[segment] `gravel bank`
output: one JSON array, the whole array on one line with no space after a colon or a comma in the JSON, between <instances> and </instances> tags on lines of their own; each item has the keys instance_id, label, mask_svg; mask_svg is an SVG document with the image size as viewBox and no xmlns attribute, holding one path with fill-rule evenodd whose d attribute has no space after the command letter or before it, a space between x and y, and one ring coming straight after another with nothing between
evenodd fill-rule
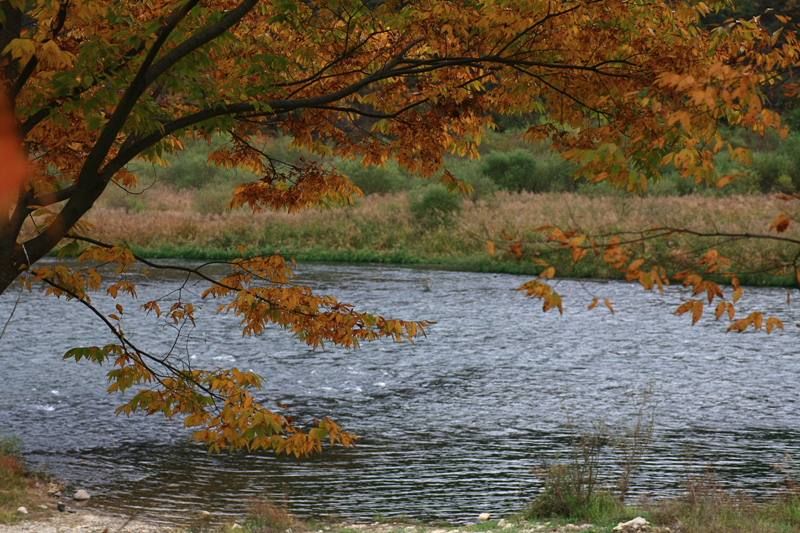
<instances>
[{"instance_id":1,"label":"gravel bank","mask_svg":"<svg viewBox=\"0 0 800 533\"><path fill-rule=\"evenodd\" d=\"M15 525L0 525L0 533L101 533L106 530L110 533L165 533L177 530L146 522L111 516L95 514L89 511L78 510L73 513L65 513L53 512L33 520L25 520Z\"/></svg>"}]
</instances>

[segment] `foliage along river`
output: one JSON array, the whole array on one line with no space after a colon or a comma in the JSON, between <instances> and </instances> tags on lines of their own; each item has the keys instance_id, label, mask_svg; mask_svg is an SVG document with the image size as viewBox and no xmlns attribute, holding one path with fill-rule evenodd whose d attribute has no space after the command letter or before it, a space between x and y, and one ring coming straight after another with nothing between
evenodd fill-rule
<instances>
[{"instance_id":1,"label":"foliage along river","mask_svg":"<svg viewBox=\"0 0 800 533\"><path fill-rule=\"evenodd\" d=\"M241 514L248 498L286 493L291 509L298 514L366 519L378 513L466 521L487 510L496 516L520 509L541 486L530 469L569 450L565 410L578 419L632 422L631 393L652 385L658 412L654 445L634 483L633 494L663 496L678 494L682 476L713 461L723 484L764 494L781 478L772 468L788 453L800 460L800 360L797 307L787 309L784 289L747 289L743 302L752 308L771 309L786 324L787 332L725 334L725 324L708 315L692 328L689 317L670 314L690 293L674 286L664 294L644 292L635 284L563 281L557 285L566 305L564 315L541 312L541 305L514 291L527 277L382 266L307 264L298 266L299 281L365 310L396 318L438 321L418 343L372 342L353 352L332 348L314 351L275 328L255 338L242 338L236 317L212 314L216 303L206 303L195 331L184 331L178 345L194 354L194 366L235 366L256 371L266 379L261 402L277 401L290 408L297 422L328 415L361 438L356 450L326 449L321 456L298 460L268 453L208 455L203 447L186 443L190 432L154 416L114 417L120 397L105 393L104 368L59 359L70 346L110 343L110 336L79 304L25 292L0 346L0 431L21 436L29 462L61 478L71 490L83 488L95 495L88 505L110 512L132 514L178 523L202 509L220 516ZM140 344L162 354L175 339L174 328L132 312L136 305L125 299L124 328ZM137 280L140 302L167 295L183 279L170 273ZM0 297L0 319L4 324L18 295L13 290ZM592 294L612 301L616 314L600 306L589 312ZM195 299L204 287L198 284L183 293ZM110 300L98 296L95 301L111 312Z\"/></svg>"}]
</instances>

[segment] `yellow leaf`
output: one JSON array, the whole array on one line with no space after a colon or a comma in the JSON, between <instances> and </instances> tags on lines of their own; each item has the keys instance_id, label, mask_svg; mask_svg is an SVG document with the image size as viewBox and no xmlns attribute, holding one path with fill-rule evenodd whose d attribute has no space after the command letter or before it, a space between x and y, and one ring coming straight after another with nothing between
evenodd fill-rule
<instances>
[{"instance_id":1,"label":"yellow leaf","mask_svg":"<svg viewBox=\"0 0 800 533\"><path fill-rule=\"evenodd\" d=\"M743 290L741 287L737 287L734 289L733 298L733 302L735 303L740 299L743 292Z\"/></svg>"},{"instance_id":2,"label":"yellow leaf","mask_svg":"<svg viewBox=\"0 0 800 533\"><path fill-rule=\"evenodd\" d=\"M554 277L555 273L555 269L554 267L550 267L546 269L541 273L540 274L537 279L545 278L547 279L551 279Z\"/></svg>"},{"instance_id":3,"label":"yellow leaf","mask_svg":"<svg viewBox=\"0 0 800 533\"><path fill-rule=\"evenodd\" d=\"M494 256L495 254L495 249L494 245L492 241L487 241L487 249L490 256Z\"/></svg>"}]
</instances>

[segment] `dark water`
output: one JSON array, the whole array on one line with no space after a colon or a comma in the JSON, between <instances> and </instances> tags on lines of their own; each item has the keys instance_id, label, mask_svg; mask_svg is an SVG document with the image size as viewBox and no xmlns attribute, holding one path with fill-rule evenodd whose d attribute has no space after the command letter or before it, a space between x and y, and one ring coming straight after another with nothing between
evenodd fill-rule
<instances>
[{"instance_id":1,"label":"dark water","mask_svg":"<svg viewBox=\"0 0 800 533\"><path fill-rule=\"evenodd\" d=\"M418 343L370 342L357 351L311 350L276 328L256 338L242 338L236 317L213 315L214 303L206 303L195 331L182 330L177 347L192 354L194 366L235 366L260 373L266 382L259 401L280 401L302 422L328 415L362 438L356 450L327 449L321 456L298 460L264 453L209 456L202 447L186 444L189 434L179 423L138 416L116 418L112 413L121 398L105 394L104 368L59 360L69 346L111 343L111 337L77 304L24 292L6 335L0 342L0 431L22 437L28 459L64 480L72 489L84 488L95 495L88 505L111 512L140 514L180 524L200 508L221 516L241 514L248 497L286 492L291 509L300 514L366 518L378 513L465 521L484 511L498 515L519 509L541 486L530 470L569 448L564 411L579 419L604 420L613 428L632 422L631 393L652 386L658 414L654 446L634 482L633 493L660 496L676 495L682 475L713 460L723 484L764 494L780 479L771 466L789 453L800 459L800 357L797 309L787 309L785 289L749 289L742 303L751 308L770 309L785 322L788 332L725 334L725 325L707 317L691 328L689 318L670 314L689 295L684 288L670 288L666 295L642 292L638 285L564 281L557 286L566 303L564 316L541 312L541 305L514 292L525 277L376 266L300 265L299 280L362 309L401 319L428 319L438 321ZM165 322L136 315L134 302L121 300L126 309L125 328L137 343L157 353L170 349L177 332ZM166 276L139 280L139 301L165 296L184 278ZM5 322L17 296L13 292L0 296L0 321ZM600 308L586 310L593 295L612 300L616 315ZM190 284L182 288L185 299L195 298L204 287ZM99 295L95 301L110 312L113 305Z\"/></svg>"}]
</instances>

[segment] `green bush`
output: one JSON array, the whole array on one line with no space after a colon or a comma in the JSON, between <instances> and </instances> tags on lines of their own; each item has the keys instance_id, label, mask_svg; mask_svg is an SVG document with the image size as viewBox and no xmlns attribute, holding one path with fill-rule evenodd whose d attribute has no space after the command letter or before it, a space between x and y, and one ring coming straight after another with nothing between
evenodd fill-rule
<instances>
[{"instance_id":1,"label":"green bush","mask_svg":"<svg viewBox=\"0 0 800 533\"><path fill-rule=\"evenodd\" d=\"M769 192L774 190L780 192L792 192L800 190L800 134L791 134L772 152L758 152L754 154L754 160L750 170L755 177L759 189L763 192Z\"/></svg>"},{"instance_id":2,"label":"green bush","mask_svg":"<svg viewBox=\"0 0 800 533\"><path fill-rule=\"evenodd\" d=\"M389 194L408 189L412 182L411 177L400 169L395 161L386 162L386 168L374 166L365 168L357 161L346 160L336 165L339 170L356 186L366 195L375 194Z\"/></svg>"},{"instance_id":3,"label":"green bush","mask_svg":"<svg viewBox=\"0 0 800 533\"><path fill-rule=\"evenodd\" d=\"M487 176L481 172L481 162L476 160L471 160L463 158L450 157L445 160L446 168L458 179L468 184L473 187L473 191L470 197L473 200L486 199L491 197L498 189L497 184Z\"/></svg>"},{"instance_id":4,"label":"green bush","mask_svg":"<svg viewBox=\"0 0 800 533\"><path fill-rule=\"evenodd\" d=\"M576 167L575 165L563 160L558 154L551 154L549 153L537 160L537 171L549 184L548 190L554 192L575 192L581 180L575 180L573 173Z\"/></svg>"},{"instance_id":5,"label":"green bush","mask_svg":"<svg viewBox=\"0 0 800 533\"><path fill-rule=\"evenodd\" d=\"M481 172L492 180L499 188L514 192L528 191L533 192L544 192L550 189L546 180L541 178L537 170L537 164L535 156L528 151L517 150L509 153L499 152L491 152L485 156L481 165Z\"/></svg>"},{"instance_id":6,"label":"green bush","mask_svg":"<svg viewBox=\"0 0 800 533\"><path fill-rule=\"evenodd\" d=\"M425 227L431 227L446 221L454 213L460 211L462 199L461 195L451 193L443 184L433 184L425 187L412 196L409 203L409 210L414 219L421 225Z\"/></svg>"}]
</instances>

